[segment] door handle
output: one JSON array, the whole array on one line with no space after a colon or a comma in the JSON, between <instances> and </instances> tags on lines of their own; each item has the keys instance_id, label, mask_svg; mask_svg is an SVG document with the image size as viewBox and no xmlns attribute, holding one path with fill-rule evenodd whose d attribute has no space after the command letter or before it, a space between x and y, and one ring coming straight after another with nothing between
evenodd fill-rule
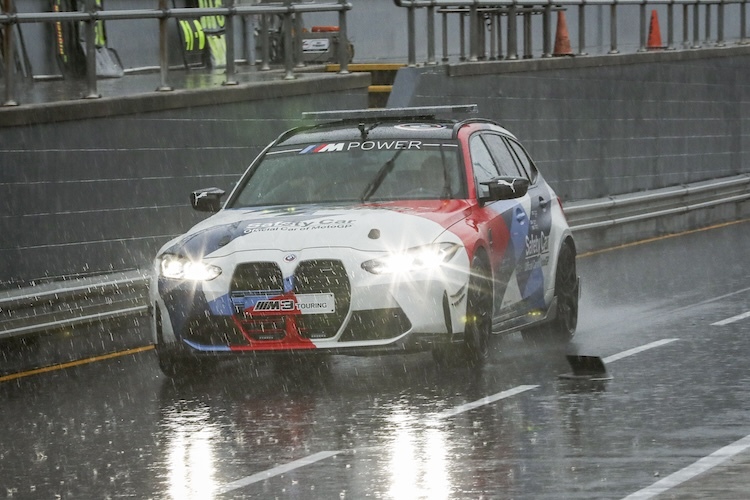
<instances>
[{"instance_id":1,"label":"door handle","mask_svg":"<svg viewBox=\"0 0 750 500\"><path fill-rule=\"evenodd\" d=\"M545 209L550 205L551 199L546 200L544 199L545 198L539 197L539 206L544 209Z\"/></svg>"},{"instance_id":2,"label":"door handle","mask_svg":"<svg viewBox=\"0 0 750 500\"><path fill-rule=\"evenodd\" d=\"M521 208L520 207L516 209L516 219L518 222L522 222L526 219L526 215L525 211Z\"/></svg>"}]
</instances>

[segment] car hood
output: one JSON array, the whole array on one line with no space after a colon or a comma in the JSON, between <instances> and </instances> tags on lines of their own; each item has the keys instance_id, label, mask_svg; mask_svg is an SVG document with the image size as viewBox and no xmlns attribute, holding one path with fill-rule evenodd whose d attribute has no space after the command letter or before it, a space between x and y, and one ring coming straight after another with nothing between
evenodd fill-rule
<instances>
[{"instance_id":1,"label":"car hood","mask_svg":"<svg viewBox=\"0 0 750 500\"><path fill-rule=\"evenodd\" d=\"M471 204L462 200L424 200L418 201L347 206L316 205L273 207L250 209L225 209L193 227L190 231L165 245L158 254L171 253L195 259L207 257L221 257L238 251L261 250L276 250L296 252L309 248L342 247L375 252L398 248L408 248L434 242L453 225L467 217Z\"/></svg>"}]
</instances>

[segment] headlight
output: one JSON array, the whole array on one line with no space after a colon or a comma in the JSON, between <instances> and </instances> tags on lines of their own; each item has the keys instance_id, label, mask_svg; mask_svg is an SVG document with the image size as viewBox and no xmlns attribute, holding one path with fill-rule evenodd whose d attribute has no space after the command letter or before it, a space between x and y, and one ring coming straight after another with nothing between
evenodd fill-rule
<instances>
[{"instance_id":1,"label":"headlight","mask_svg":"<svg viewBox=\"0 0 750 500\"><path fill-rule=\"evenodd\" d=\"M462 246L458 244L445 242L412 248L399 253L392 253L384 257L367 261L362 264L362 268L369 272L374 274L407 273L427 269L435 269L441 266L450 260Z\"/></svg>"},{"instance_id":2,"label":"headlight","mask_svg":"<svg viewBox=\"0 0 750 500\"><path fill-rule=\"evenodd\" d=\"M168 278L175 279L198 281L209 281L214 279L220 275L222 271L219 267L207 264L200 261L192 261L189 259L170 254L166 254L161 257L161 276Z\"/></svg>"}]
</instances>

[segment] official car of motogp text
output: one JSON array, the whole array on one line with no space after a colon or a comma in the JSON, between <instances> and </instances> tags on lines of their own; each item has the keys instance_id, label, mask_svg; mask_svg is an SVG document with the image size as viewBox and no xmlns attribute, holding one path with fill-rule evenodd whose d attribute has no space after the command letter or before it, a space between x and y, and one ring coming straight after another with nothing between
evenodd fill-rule
<instances>
[{"instance_id":1,"label":"official car of motogp text","mask_svg":"<svg viewBox=\"0 0 750 500\"><path fill-rule=\"evenodd\" d=\"M228 357L315 359L318 355L369 355L431 351L437 363L481 366L489 354L491 335L519 331L527 338L570 339L576 329L580 286L576 270L576 247L560 201L514 135L493 121L473 117L462 120L439 118L441 114L461 113L476 109L471 105L317 113L312 124L286 131L259 154L223 203L224 191L215 187L192 192L193 208L214 214L162 247L156 256L151 291L153 336L162 372L172 377L186 376Z\"/></svg>"}]
</instances>

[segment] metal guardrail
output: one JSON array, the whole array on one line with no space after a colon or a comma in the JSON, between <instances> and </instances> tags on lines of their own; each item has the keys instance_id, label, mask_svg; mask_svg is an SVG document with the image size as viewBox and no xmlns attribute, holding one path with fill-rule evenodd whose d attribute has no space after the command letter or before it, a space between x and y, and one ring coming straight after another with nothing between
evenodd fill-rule
<instances>
[{"instance_id":1,"label":"metal guardrail","mask_svg":"<svg viewBox=\"0 0 750 500\"><path fill-rule=\"evenodd\" d=\"M137 270L42 284L11 291L0 292L0 339L60 329L65 327L101 321L118 317L147 314L149 310L148 301L149 274Z\"/></svg>"},{"instance_id":2,"label":"metal guardrail","mask_svg":"<svg viewBox=\"0 0 750 500\"><path fill-rule=\"evenodd\" d=\"M427 64L437 64L435 56L435 12L442 14L444 60L447 60L445 35L448 15L456 15L469 17L469 62L475 62L487 56L485 48L486 40L490 41L490 57L497 55L497 59L518 60L518 29L515 20L519 17L523 18L524 58L531 58L531 14L542 14L543 45L542 57L553 57L551 18L554 10L564 10L568 7L578 7L578 55L586 55L585 44L586 8L606 6L610 8L610 54L619 54L617 22L619 9L628 6L639 6L639 17L640 51L647 51L647 37L648 31L647 6L664 5L667 9L667 44L663 49L675 50L675 6L683 6L682 26L683 44L693 49L700 48L701 7L704 12L704 22L707 39L711 30L711 8L716 7L717 47L725 46L725 6L732 4L740 4L739 32L736 37L738 44L748 44L747 21L747 0L554 0L427 0L394 0L395 5L408 9L408 65L416 66L416 10L426 9L427 55ZM507 53L502 55L503 45L500 18L506 17ZM692 6L693 40L690 45L689 12Z\"/></svg>"},{"instance_id":3,"label":"metal guardrail","mask_svg":"<svg viewBox=\"0 0 750 500\"><path fill-rule=\"evenodd\" d=\"M14 78L15 44L12 27L16 25L32 23L54 23L70 21L85 23L85 40L95 40L95 22L100 21L116 21L146 19L159 20L159 56L161 83L157 91L172 91L167 82L168 71L168 39L167 20L172 19L189 19L207 16L223 16L225 20L224 32L226 36L226 85L236 85L235 74L235 34L234 21L237 16L259 15L264 26L269 16L282 16L284 63L285 72L284 79L295 79L293 71L296 63L301 61L302 41L292 33L302 33L300 15L304 13L323 12L339 12L339 39L343 44L348 39L346 14L353 6L346 0L340 0L324 3L282 1L276 4L236 5L236 0L224 0L228 6L212 8L168 8L168 0L158 0L158 9L96 10L94 0L85 0L86 11L19 13L14 11L10 0L0 0L0 26L4 27L2 44L3 50L5 89L5 106L14 106L18 104L14 99L15 82ZM86 64L87 98L98 98L96 67L96 45L89 42L86 46ZM260 39L263 50L263 69L268 69L269 34L267 29L261 29ZM340 73L348 74L349 50L338 50Z\"/></svg>"},{"instance_id":4,"label":"metal guardrail","mask_svg":"<svg viewBox=\"0 0 750 500\"><path fill-rule=\"evenodd\" d=\"M55 283L48 283L12 291L0 292L0 339L37 333L124 316L150 314L148 299L149 273L137 270ZM608 197L603 199L574 202L565 204L565 213L574 233L599 229L713 207L723 204L744 202L750 200L750 173L741 175L650 191Z\"/></svg>"}]
</instances>

